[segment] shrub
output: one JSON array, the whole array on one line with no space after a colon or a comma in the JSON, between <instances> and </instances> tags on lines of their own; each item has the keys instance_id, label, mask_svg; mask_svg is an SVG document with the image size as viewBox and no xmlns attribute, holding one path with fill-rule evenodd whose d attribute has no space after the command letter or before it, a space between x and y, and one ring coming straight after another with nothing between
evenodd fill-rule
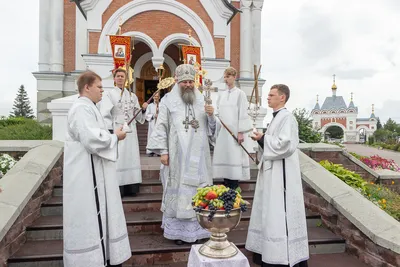
<instances>
[{"instance_id":1,"label":"shrub","mask_svg":"<svg viewBox=\"0 0 400 267\"><path fill-rule=\"evenodd\" d=\"M0 140L52 140L52 130L51 126L44 125L40 125L36 120L28 119L22 119L22 121L18 121L18 119L15 121L9 119L8 125L0 128Z\"/></svg>"},{"instance_id":2,"label":"shrub","mask_svg":"<svg viewBox=\"0 0 400 267\"><path fill-rule=\"evenodd\" d=\"M334 164L326 160L320 162L321 165L328 170L337 177L347 184L352 187L361 194L390 215L397 220L400 221L400 195L390 190L384 186L377 185L372 182L368 184L360 175L352 171L346 169L340 164ZM391 183L394 184L394 181Z\"/></svg>"}]
</instances>

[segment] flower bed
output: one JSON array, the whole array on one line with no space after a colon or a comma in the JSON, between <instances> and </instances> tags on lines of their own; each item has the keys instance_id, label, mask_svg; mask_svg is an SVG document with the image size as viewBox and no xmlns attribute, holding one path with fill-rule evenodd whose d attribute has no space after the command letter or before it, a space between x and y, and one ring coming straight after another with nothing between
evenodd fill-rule
<instances>
[{"instance_id":1,"label":"flower bed","mask_svg":"<svg viewBox=\"0 0 400 267\"><path fill-rule=\"evenodd\" d=\"M368 183L358 174L352 171L346 169L340 164L334 164L326 160L324 160L319 163L329 171L344 182L355 189L357 191L376 205L382 209L397 220L400 221L400 195L390 190L386 187L381 185L377 185L372 182Z\"/></svg>"},{"instance_id":2,"label":"flower bed","mask_svg":"<svg viewBox=\"0 0 400 267\"><path fill-rule=\"evenodd\" d=\"M0 156L0 179L15 165L17 161L14 158L7 154L3 154L1 155Z\"/></svg>"},{"instance_id":3,"label":"flower bed","mask_svg":"<svg viewBox=\"0 0 400 267\"><path fill-rule=\"evenodd\" d=\"M394 160L389 160L376 155L369 157L359 155L353 152L350 152L351 156L352 155L361 161L369 167L374 170L379 169L386 169L398 172L400 172L400 168L396 163Z\"/></svg>"}]
</instances>

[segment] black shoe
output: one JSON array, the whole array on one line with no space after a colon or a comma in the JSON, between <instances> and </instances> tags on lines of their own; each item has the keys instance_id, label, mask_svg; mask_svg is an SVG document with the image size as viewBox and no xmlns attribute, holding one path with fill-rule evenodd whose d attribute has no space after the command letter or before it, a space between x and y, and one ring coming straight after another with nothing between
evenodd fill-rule
<instances>
[{"instance_id":1,"label":"black shoe","mask_svg":"<svg viewBox=\"0 0 400 267\"><path fill-rule=\"evenodd\" d=\"M181 240L176 240L174 241L176 245L180 245L179 246L184 244L185 243Z\"/></svg>"}]
</instances>

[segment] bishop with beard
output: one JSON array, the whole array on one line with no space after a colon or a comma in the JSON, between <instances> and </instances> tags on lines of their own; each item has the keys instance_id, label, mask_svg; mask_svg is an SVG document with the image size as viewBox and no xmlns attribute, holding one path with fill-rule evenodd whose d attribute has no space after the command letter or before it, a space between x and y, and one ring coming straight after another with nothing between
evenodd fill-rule
<instances>
[{"instance_id":1,"label":"bishop with beard","mask_svg":"<svg viewBox=\"0 0 400 267\"><path fill-rule=\"evenodd\" d=\"M163 185L163 196L161 209L163 213L162 227L164 231L164 237L171 240L175 240L176 244L192 243L200 239L208 238L210 234L199 225L191 204L192 198L196 193L197 188L212 184L212 169L209 143L214 142L215 138L216 121L214 115L214 108L210 105L205 105L204 97L194 85L195 71L194 66L187 64L179 65L175 72L177 83L171 92L165 95L160 104L159 113L155 127L147 146L148 150L161 155L161 178Z\"/></svg>"}]
</instances>

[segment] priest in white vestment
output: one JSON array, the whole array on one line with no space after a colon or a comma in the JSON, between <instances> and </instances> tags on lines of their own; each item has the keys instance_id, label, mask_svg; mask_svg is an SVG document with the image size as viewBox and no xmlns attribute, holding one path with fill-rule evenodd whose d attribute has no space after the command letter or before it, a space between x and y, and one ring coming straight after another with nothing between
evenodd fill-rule
<instances>
[{"instance_id":1,"label":"priest in white vestment","mask_svg":"<svg viewBox=\"0 0 400 267\"><path fill-rule=\"evenodd\" d=\"M279 84L271 87L268 97L268 104L274 111L272 120L265 134L259 133L254 133L253 140L257 140L263 149L263 153L259 168L259 173L256 186L246 245L246 249L256 253L254 259L256 263L261 264L262 258L262 266L270 267L287 266L306 267L309 256L309 252L306 219L301 176L297 147L299 143L297 119L284 107L290 95L290 89L285 85Z\"/></svg>"},{"instance_id":2,"label":"priest in white vestment","mask_svg":"<svg viewBox=\"0 0 400 267\"><path fill-rule=\"evenodd\" d=\"M64 247L63 258L65 267L85 267L118 266L131 257L131 252L124 213L121 201L116 173L117 148L119 140L123 140L127 135L118 127L112 135L108 130L101 114L95 104L101 100L103 91L100 77L92 71L82 73L77 82L80 96L70 108L67 121L68 125L64 149L63 198L63 237Z\"/></svg>"},{"instance_id":3,"label":"priest in white vestment","mask_svg":"<svg viewBox=\"0 0 400 267\"><path fill-rule=\"evenodd\" d=\"M224 79L228 89L219 93L217 101L217 115L238 139L238 143L217 119L217 137L214 150L213 163L213 175L214 179L223 177L225 186L235 189L239 186L238 182L242 180L250 180L250 168L249 157L239 144L244 144L244 139L249 139L248 134L252 129L250 117L247 112L247 97L245 93L235 86L235 82L237 73L234 68L230 67L224 71Z\"/></svg>"},{"instance_id":4,"label":"priest in white vestment","mask_svg":"<svg viewBox=\"0 0 400 267\"><path fill-rule=\"evenodd\" d=\"M117 161L117 172L119 184L120 186L121 196L135 196L139 191L139 186L142 182L140 155L136 123L138 122L142 124L145 122L145 112L148 104L145 102L141 108L137 97L133 92L129 92L125 87L126 75L126 71L123 69L117 69L114 73L115 88L105 94L102 100L98 105L106 123L107 127L111 132L120 127L126 122L130 121L137 112L141 110L136 118L129 126L131 132L128 132L126 139L118 144L119 157Z\"/></svg>"},{"instance_id":5,"label":"priest in white vestment","mask_svg":"<svg viewBox=\"0 0 400 267\"><path fill-rule=\"evenodd\" d=\"M152 133L154 129L156 121L158 116L159 110L160 93L158 92L159 93L155 94L153 98L154 100L153 102L149 104L146 110L146 119L148 122L148 130L147 141L149 141ZM153 156L156 154L150 151L151 150L146 150L146 154L152 157Z\"/></svg>"},{"instance_id":6,"label":"priest in white vestment","mask_svg":"<svg viewBox=\"0 0 400 267\"><path fill-rule=\"evenodd\" d=\"M160 104L160 109L155 128L147 145L147 149L161 155L161 178L163 185L163 196L161 209L163 213L162 226L164 230L164 237L171 240L175 240L176 244L190 243L209 237L210 233L201 227L197 221L191 202L198 188L207 185L212 185L212 169L209 142L213 142L216 128L216 121L213 113L215 109L210 105L205 105L204 97L194 85L195 73L194 66L187 64L179 65L175 72L178 84L173 90L164 96Z\"/></svg>"}]
</instances>

